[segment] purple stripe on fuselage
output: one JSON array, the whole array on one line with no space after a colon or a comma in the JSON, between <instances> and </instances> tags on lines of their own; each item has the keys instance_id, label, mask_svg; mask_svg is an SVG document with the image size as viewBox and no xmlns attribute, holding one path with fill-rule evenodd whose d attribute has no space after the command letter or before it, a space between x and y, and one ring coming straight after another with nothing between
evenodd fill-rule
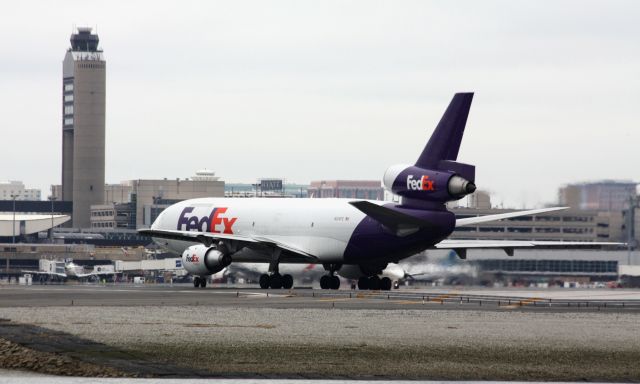
<instances>
[{"instance_id":1,"label":"purple stripe on fuselage","mask_svg":"<svg viewBox=\"0 0 640 384\"><path fill-rule=\"evenodd\" d=\"M385 207L422 219L434 225L430 228L421 230L408 236L400 237L384 228L379 222L367 216L357 225L345 250L344 261L348 264L355 264L377 260L388 262L397 261L425 250L449 236L455 227L455 214L446 210L431 210L409 209L393 204L386 204Z\"/></svg>"}]
</instances>

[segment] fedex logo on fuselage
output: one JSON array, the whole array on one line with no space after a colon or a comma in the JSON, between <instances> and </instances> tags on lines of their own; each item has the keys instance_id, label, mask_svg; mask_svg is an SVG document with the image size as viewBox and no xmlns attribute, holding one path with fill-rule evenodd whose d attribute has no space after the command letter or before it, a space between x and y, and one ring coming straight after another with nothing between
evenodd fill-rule
<instances>
[{"instance_id":1,"label":"fedex logo on fuselage","mask_svg":"<svg viewBox=\"0 0 640 384\"><path fill-rule=\"evenodd\" d=\"M178 220L177 229L180 230L206 232L216 233L233 234L233 224L237 221L237 217L226 217L222 216L228 211L226 207L215 207L208 216L199 217L195 215L189 217L189 214L194 211L194 207L185 207Z\"/></svg>"},{"instance_id":2,"label":"fedex logo on fuselage","mask_svg":"<svg viewBox=\"0 0 640 384\"><path fill-rule=\"evenodd\" d=\"M434 181L429 179L429 175L424 175L419 179L414 179L414 175L408 175L407 180L407 189L410 190L433 191L435 191Z\"/></svg>"}]
</instances>

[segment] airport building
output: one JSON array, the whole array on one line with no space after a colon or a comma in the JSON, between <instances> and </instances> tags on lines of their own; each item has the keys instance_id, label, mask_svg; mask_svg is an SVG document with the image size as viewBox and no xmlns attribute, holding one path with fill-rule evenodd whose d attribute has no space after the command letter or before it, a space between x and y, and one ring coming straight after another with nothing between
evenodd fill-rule
<instances>
[{"instance_id":1,"label":"airport building","mask_svg":"<svg viewBox=\"0 0 640 384\"><path fill-rule=\"evenodd\" d=\"M104 230L127 229L133 230L144 227L149 227L162 211L169 206L178 202L188 199L210 197L224 197L225 191L225 183L215 176L215 172L205 169L197 171L193 177L184 179L143 179L124 181L119 184L109 184L104 187L105 201L100 204L93 204L90 208L90 229L95 230Z\"/></svg>"},{"instance_id":2,"label":"airport building","mask_svg":"<svg viewBox=\"0 0 640 384\"><path fill-rule=\"evenodd\" d=\"M20 181L5 181L0 183L0 200L11 200L15 197L16 200L24 200L37 201L41 200L41 190L37 189L26 189L24 183Z\"/></svg>"},{"instance_id":3,"label":"airport building","mask_svg":"<svg viewBox=\"0 0 640 384\"><path fill-rule=\"evenodd\" d=\"M13 243L18 242L27 236L32 236L40 232L45 232L50 230L54 227L62 224L70 220L70 216L57 214L27 214L20 212L14 212L10 213L0 213L0 241L4 241Z\"/></svg>"},{"instance_id":4,"label":"airport building","mask_svg":"<svg viewBox=\"0 0 640 384\"><path fill-rule=\"evenodd\" d=\"M113 264L114 260L133 261L139 261L149 257L143 248L133 248L127 249L120 247L97 247L91 244L40 244L30 243L10 244L0 244L0 276L15 276L22 275L24 270L38 270L41 259L61 261L71 259L78 264L88 266Z\"/></svg>"},{"instance_id":5,"label":"airport building","mask_svg":"<svg viewBox=\"0 0 640 384\"><path fill-rule=\"evenodd\" d=\"M598 281L611 281L628 278L632 274L630 270L640 265L640 253L636 250L640 234L635 229L640 223L640 213L635 196L635 183L599 182L595 183L565 186L559 192L561 203L577 208L531 216L526 216L456 228L451 239L487 240L564 241L597 242L631 242L632 247L607 247L603 249L566 249L546 250L542 249L518 250L511 257L501 250L468 251L468 262L477 267L486 281L517 282L521 284L539 282L556 284L569 281L583 283ZM514 210L492 208L488 195L469 199L469 208L452 208L457 218L461 218L510 212ZM630 197L635 205L629 210Z\"/></svg>"},{"instance_id":6,"label":"airport building","mask_svg":"<svg viewBox=\"0 0 640 384\"><path fill-rule=\"evenodd\" d=\"M558 195L560 205L570 207L574 209L605 211L615 211L620 212L627 208L629 204L629 200L637 198L637 183L628 181L617 181L606 180L602 181L573 184L569 184L560 188Z\"/></svg>"},{"instance_id":7,"label":"airport building","mask_svg":"<svg viewBox=\"0 0 640 384\"><path fill-rule=\"evenodd\" d=\"M551 212L533 216L522 216L499 221L480 223L476 225L460 227L456 229L450 238L457 239L482 240L526 240L549 241L625 241L625 234L623 230L623 217L622 212L612 212L588 210L567 210ZM512 212L517 210L509 209L488 209L456 208L452 210L458 218L464 218Z\"/></svg>"},{"instance_id":8,"label":"airport building","mask_svg":"<svg viewBox=\"0 0 640 384\"><path fill-rule=\"evenodd\" d=\"M304 184L288 183L284 179L272 178L262 178L253 183L225 183L225 197L276 197L299 198L304 198L308 197L307 192L309 186Z\"/></svg>"},{"instance_id":9,"label":"airport building","mask_svg":"<svg viewBox=\"0 0 640 384\"><path fill-rule=\"evenodd\" d=\"M379 180L322 180L320 181L312 181L308 189L308 196L311 198L352 198L376 200L384 200L385 192Z\"/></svg>"},{"instance_id":10,"label":"airport building","mask_svg":"<svg viewBox=\"0 0 640 384\"><path fill-rule=\"evenodd\" d=\"M90 205L104 203L105 165L105 98L106 62L102 50L98 48L99 39L97 34L91 33L91 28L80 28L70 37L71 46L66 52L63 63L62 96L62 175L61 200L73 202L72 227L90 227Z\"/></svg>"}]
</instances>

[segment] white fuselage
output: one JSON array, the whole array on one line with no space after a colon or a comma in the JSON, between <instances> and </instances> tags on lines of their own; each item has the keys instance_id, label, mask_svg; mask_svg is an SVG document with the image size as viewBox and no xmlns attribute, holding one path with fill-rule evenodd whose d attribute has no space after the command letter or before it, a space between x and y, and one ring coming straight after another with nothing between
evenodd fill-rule
<instances>
[{"instance_id":1,"label":"white fuselage","mask_svg":"<svg viewBox=\"0 0 640 384\"><path fill-rule=\"evenodd\" d=\"M282 198L202 198L183 201L167 208L152 225L151 229L199 231L232 234L244 236L265 236L284 243L313 255L321 262L341 262L348 243L357 225L364 219L365 215L357 209L349 204L350 199L304 199ZM194 243L172 240L157 240L178 254ZM382 201L371 201L382 206ZM253 261L249 258L243 261Z\"/></svg>"}]
</instances>

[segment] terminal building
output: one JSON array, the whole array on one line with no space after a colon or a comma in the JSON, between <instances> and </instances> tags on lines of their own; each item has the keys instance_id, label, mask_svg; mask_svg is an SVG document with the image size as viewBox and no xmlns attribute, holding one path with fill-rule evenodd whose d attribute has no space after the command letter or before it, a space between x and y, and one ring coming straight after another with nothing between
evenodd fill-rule
<instances>
[{"instance_id":1,"label":"terminal building","mask_svg":"<svg viewBox=\"0 0 640 384\"><path fill-rule=\"evenodd\" d=\"M549 283L567 281L587 283L597 281L614 281L618 279L637 278L640 254L636 249L640 235L635 229L640 225L640 210L637 206L636 183L596 182L587 184L579 184L562 187L559 192L560 205L567 205L572 209L520 217L456 228L450 239L487 240L564 241L630 243L631 247L621 246L612 246L601 249L517 249L511 257L501 250L469 250L466 261L477 267L486 281L518 282L522 283L539 282ZM488 194L479 191L469 201L470 208L451 208L458 218L504 213L514 210L492 208ZM439 252L428 252L435 256Z\"/></svg>"}]
</instances>

